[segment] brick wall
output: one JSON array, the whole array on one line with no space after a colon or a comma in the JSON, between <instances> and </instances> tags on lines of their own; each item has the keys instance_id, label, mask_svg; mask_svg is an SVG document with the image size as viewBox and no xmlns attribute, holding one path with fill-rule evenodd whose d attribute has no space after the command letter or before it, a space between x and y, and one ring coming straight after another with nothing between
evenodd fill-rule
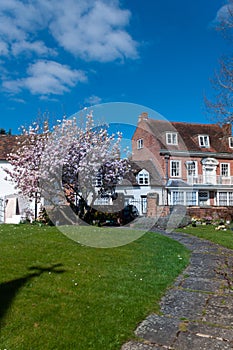
<instances>
[{"instance_id":1,"label":"brick wall","mask_svg":"<svg viewBox=\"0 0 233 350\"><path fill-rule=\"evenodd\" d=\"M187 214L191 216L192 217L202 218L207 217L211 217L214 219L220 219L233 221L233 207L211 207L199 208L189 207L191 208L187 208Z\"/></svg>"},{"instance_id":2,"label":"brick wall","mask_svg":"<svg viewBox=\"0 0 233 350\"><path fill-rule=\"evenodd\" d=\"M138 125L138 126L133 136L132 141L132 153L133 155L132 160L135 161L142 161L149 160L153 161L156 167L162 178L166 177L165 176L165 165L164 161L163 156L160 155L160 144L159 144L157 139L151 132L148 128L146 121L141 121ZM143 148L139 149L137 149L137 140L139 139L143 139Z\"/></svg>"},{"instance_id":3,"label":"brick wall","mask_svg":"<svg viewBox=\"0 0 233 350\"><path fill-rule=\"evenodd\" d=\"M187 207L187 214L191 217L195 217L199 218L210 217L217 220L218 219L228 220L233 221L233 207L202 207L204 208L196 207ZM156 199L152 197L148 197L147 200L147 217L164 217L170 214L171 207L167 206L160 206L156 204Z\"/></svg>"}]
</instances>

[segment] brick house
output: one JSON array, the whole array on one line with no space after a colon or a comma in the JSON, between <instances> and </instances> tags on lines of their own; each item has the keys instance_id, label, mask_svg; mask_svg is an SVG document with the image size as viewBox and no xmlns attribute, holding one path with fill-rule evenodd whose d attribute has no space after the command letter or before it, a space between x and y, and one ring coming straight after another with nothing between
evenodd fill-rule
<instances>
[{"instance_id":1,"label":"brick house","mask_svg":"<svg viewBox=\"0 0 233 350\"><path fill-rule=\"evenodd\" d=\"M217 124L204 124L177 122L169 122L165 120L156 120L149 118L147 113L142 113L139 118L137 127L132 138L132 161L142 161L149 160L153 163L160 175L166 194L163 198L165 205L184 205L188 207L212 208L217 207L233 207L233 143L232 128L231 124L226 124L221 126Z\"/></svg>"},{"instance_id":2,"label":"brick house","mask_svg":"<svg viewBox=\"0 0 233 350\"><path fill-rule=\"evenodd\" d=\"M131 204L135 205L141 215L156 216L159 210L176 205L185 205L191 214L200 216L212 214L214 210L219 211L220 215L225 211L225 217L230 215L233 220L233 139L231 125L205 124L174 122L169 122L165 120L156 120L149 118L147 113L142 113L139 118L137 127L132 137L132 171L117 187L116 192L124 194L124 205ZM4 179L6 175L3 168L11 166L7 161L7 155L16 144L16 136L6 135L0 135L0 222L18 222L28 205L17 192L13 185Z\"/></svg>"}]
</instances>

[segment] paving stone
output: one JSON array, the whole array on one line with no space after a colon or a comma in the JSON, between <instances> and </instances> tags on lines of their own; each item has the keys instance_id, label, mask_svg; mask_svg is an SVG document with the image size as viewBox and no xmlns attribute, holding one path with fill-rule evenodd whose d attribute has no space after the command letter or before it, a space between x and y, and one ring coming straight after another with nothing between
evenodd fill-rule
<instances>
[{"instance_id":1,"label":"paving stone","mask_svg":"<svg viewBox=\"0 0 233 350\"><path fill-rule=\"evenodd\" d=\"M188 241L187 239L184 239L180 240L180 243L184 244L184 245L189 247L194 253L198 253L207 254L211 253L215 254L219 254L219 248L218 246L211 243L204 242L200 240L198 242L197 240L193 241Z\"/></svg>"},{"instance_id":2,"label":"paving stone","mask_svg":"<svg viewBox=\"0 0 233 350\"><path fill-rule=\"evenodd\" d=\"M219 325L233 327L233 316L232 309L229 308L227 304L226 307L220 307L209 305L208 305L205 310L205 312L203 316L202 321Z\"/></svg>"},{"instance_id":3,"label":"paving stone","mask_svg":"<svg viewBox=\"0 0 233 350\"><path fill-rule=\"evenodd\" d=\"M187 329L191 332L197 334L197 333L205 335L209 335L217 339L217 338L221 338L224 340L232 343L233 341L233 329L231 329L216 327L204 324L196 323L189 323Z\"/></svg>"},{"instance_id":4,"label":"paving stone","mask_svg":"<svg viewBox=\"0 0 233 350\"><path fill-rule=\"evenodd\" d=\"M167 236L178 241L187 247L194 252L197 251L197 252L208 253L212 252L217 254L221 251L222 247L218 245L203 239L199 239L198 237L195 237L185 233L175 233L173 232L169 234L164 234Z\"/></svg>"},{"instance_id":5,"label":"paving stone","mask_svg":"<svg viewBox=\"0 0 233 350\"><path fill-rule=\"evenodd\" d=\"M233 254L231 250L231 253L228 257L227 255L227 260L229 264L229 266L232 270L233 264Z\"/></svg>"},{"instance_id":6,"label":"paving stone","mask_svg":"<svg viewBox=\"0 0 233 350\"><path fill-rule=\"evenodd\" d=\"M221 287L226 286L226 282L222 280L214 280L206 278L202 278L188 277L190 278L186 278L181 284L182 288L186 289L202 291L217 292L219 291Z\"/></svg>"},{"instance_id":7,"label":"paving stone","mask_svg":"<svg viewBox=\"0 0 233 350\"><path fill-rule=\"evenodd\" d=\"M208 306L213 306L221 308L227 306L227 307L232 314L233 312L233 295L214 295L210 297L208 301Z\"/></svg>"},{"instance_id":8,"label":"paving stone","mask_svg":"<svg viewBox=\"0 0 233 350\"><path fill-rule=\"evenodd\" d=\"M159 233L178 241L192 251L190 264L176 280L172 288L165 294L160 303L163 316L153 314L149 316L140 324L135 333L139 337L145 340L145 342L130 341L122 347L122 350L160 350L164 349L185 350L224 350L233 349L233 256L233 251L216 244L189 235L184 233L164 232Z\"/></svg>"},{"instance_id":9,"label":"paving stone","mask_svg":"<svg viewBox=\"0 0 233 350\"><path fill-rule=\"evenodd\" d=\"M216 269L208 267L200 266L198 263L190 265L186 270L186 273L191 276L195 277L210 278L215 278L224 279L224 277L219 275L215 270Z\"/></svg>"},{"instance_id":10,"label":"paving stone","mask_svg":"<svg viewBox=\"0 0 233 350\"><path fill-rule=\"evenodd\" d=\"M232 250L221 246L220 249L220 253L226 257L227 256L232 257L233 259L233 251Z\"/></svg>"},{"instance_id":11,"label":"paving stone","mask_svg":"<svg viewBox=\"0 0 233 350\"><path fill-rule=\"evenodd\" d=\"M196 335L191 333L185 332L181 332L178 337L176 341L173 345L173 348L177 350L227 350L231 349L232 350L232 344L229 342L219 340L211 338Z\"/></svg>"},{"instance_id":12,"label":"paving stone","mask_svg":"<svg viewBox=\"0 0 233 350\"><path fill-rule=\"evenodd\" d=\"M198 242L199 243L194 244L193 251L195 253L203 253L208 254L210 253L214 254L219 255L220 251L221 251L219 246L216 245L211 243L206 243L205 241L204 245L202 241Z\"/></svg>"},{"instance_id":13,"label":"paving stone","mask_svg":"<svg viewBox=\"0 0 233 350\"><path fill-rule=\"evenodd\" d=\"M218 267L225 261L224 257L220 257L219 255L213 254L208 254L196 252L197 253L193 253L190 259L190 264L192 264L205 267L213 268L213 269Z\"/></svg>"},{"instance_id":14,"label":"paving stone","mask_svg":"<svg viewBox=\"0 0 233 350\"><path fill-rule=\"evenodd\" d=\"M137 336L146 340L157 344L169 346L173 343L176 337L179 330L179 325L181 321L179 319L164 317L166 316L160 316L153 314L145 319L139 326L135 332Z\"/></svg>"},{"instance_id":15,"label":"paving stone","mask_svg":"<svg viewBox=\"0 0 233 350\"><path fill-rule=\"evenodd\" d=\"M183 290L179 290L171 289L162 299L160 304L161 306L161 310L164 315L169 315L175 317L184 317L192 320L196 319L200 319L202 316L202 310L204 309L207 300L209 296L207 293L193 292Z\"/></svg>"},{"instance_id":16,"label":"paving stone","mask_svg":"<svg viewBox=\"0 0 233 350\"><path fill-rule=\"evenodd\" d=\"M156 345L142 344L144 343L134 342L131 341L127 343L122 346L121 350L164 350L164 347L161 347Z\"/></svg>"}]
</instances>

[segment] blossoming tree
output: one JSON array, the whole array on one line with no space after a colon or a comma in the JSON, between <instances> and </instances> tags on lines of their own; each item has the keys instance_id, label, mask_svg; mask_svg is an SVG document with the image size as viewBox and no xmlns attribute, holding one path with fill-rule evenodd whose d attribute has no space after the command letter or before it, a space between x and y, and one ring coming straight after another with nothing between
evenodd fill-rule
<instances>
[{"instance_id":1,"label":"blossoming tree","mask_svg":"<svg viewBox=\"0 0 233 350\"><path fill-rule=\"evenodd\" d=\"M56 208L70 204L76 208L81 201L86 206L92 206L97 197L103 195L115 197L115 186L128 170L129 166L126 159L120 159L120 150L121 134L113 135L109 135L107 127L95 126L92 114L88 114L85 119L84 125L80 125L75 118L69 119L64 118L50 131L47 123L44 124L42 129L38 124L35 124L27 130L23 128L23 134L18 137L18 145L16 150L10 154L8 159L12 166L8 173L22 194L31 199L35 199L38 203L43 199L46 206ZM96 181L98 181L98 190L97 192Z\"/></svg>"}]
</instances>

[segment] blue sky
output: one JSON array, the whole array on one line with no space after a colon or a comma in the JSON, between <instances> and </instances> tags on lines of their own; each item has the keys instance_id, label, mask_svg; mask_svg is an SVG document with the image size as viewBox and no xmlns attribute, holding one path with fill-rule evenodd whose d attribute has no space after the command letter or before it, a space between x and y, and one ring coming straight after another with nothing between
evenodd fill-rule
<instances>
[{"instance_id":1,"label":"blue sky","mask_svg":"<svg viewBox=\"0 0 233 350\"><path fill-rule=\"evenodd\" d=\"M0 127L17 132L19 125L27 125L38 118L41 114L47 113L51 119L60 119L64 114L70 116L86 106L115 102L122 102L144 106L156 111L171 121L210 122L205 113L203 99L204 92L210 97L213 92L209 81L218 65L218 59L229 50L225 41L213 28L216 17L223 14L227 0L165 0L68 0L64 1L46 0L0 0L0 48L1 92L0 97L1 119ZM138 114L123 112L113 116L112 122L136 124Z\"/></svg>"}]
</instances>

